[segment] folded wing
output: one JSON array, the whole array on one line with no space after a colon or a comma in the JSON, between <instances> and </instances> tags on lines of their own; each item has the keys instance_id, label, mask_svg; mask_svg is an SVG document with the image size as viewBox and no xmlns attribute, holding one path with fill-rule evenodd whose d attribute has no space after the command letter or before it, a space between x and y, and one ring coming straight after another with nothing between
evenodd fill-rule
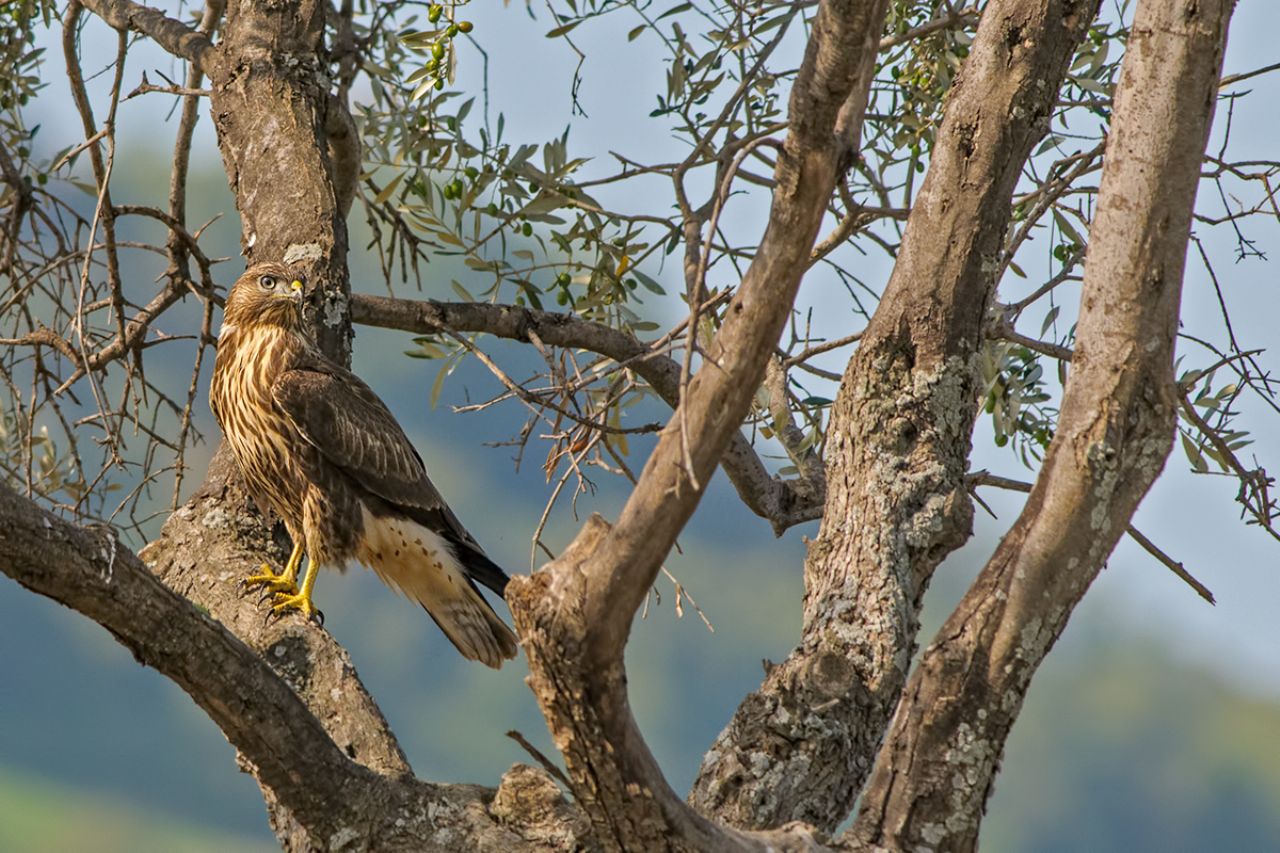
<instances>
[{"instance_id":1,"label":"folded wing","mask_svg":"<svg viewBox=\"0 0 1280 853\"><path fill-rule=\"evenodd\" d=\"M324 457L363 488L415 521L436 532L453 545L467 575L501 595L508 579L506 573L489 559L452 512L429 479L423 461L386 405L360 378L336 365L318 361L283 371L273 386L273 399L307 441L320 450Z\"/></svg>"}]
</instances>

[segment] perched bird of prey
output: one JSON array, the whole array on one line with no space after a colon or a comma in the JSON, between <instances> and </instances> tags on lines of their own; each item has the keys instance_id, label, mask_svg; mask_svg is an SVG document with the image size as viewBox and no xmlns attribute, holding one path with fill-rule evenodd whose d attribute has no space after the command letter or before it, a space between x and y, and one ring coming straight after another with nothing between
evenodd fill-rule
<instances>
[{"instance_id":1,"label":"perched bird of prey","mask_svg":"<svg viewBox=\"0 0 1280 853\"><path fill-rule=\"evenodd\" d=\"M361 379L322 354L303 324L304 277L286 264L264 263L251 266L232 288L226 302L209 400L248 490L260 508L273 510L283 521L294 544L286 566L277 575L268 564L245 582L274 594L273 611L299 610L309 617L317 613L311 597L319 567L343 568L353 559L373 569L384 582L421 604L464 656L496 668L516 654L516 638L476 587L476 581L501 595L509 579L463 527L428 478L424 464L386 405ZM309 562L299 591L296 580L304 552Z\"/></svg>"}]
</instances>

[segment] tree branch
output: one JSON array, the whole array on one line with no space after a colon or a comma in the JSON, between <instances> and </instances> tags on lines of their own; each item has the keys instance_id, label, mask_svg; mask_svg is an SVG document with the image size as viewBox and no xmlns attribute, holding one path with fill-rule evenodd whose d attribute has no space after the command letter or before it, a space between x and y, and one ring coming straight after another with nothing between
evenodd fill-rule
<instances>
[{"instance_id":1,"label":"tree branch","mask_svg":"<svg viewBox=\"0 0 1280 853\"><path fill-rule=\"evenodd\" d=\"M128 0L79 0L80 4L117 30L134 32L147 36L174 56L190 61L204 74L210 75L214 46L207 36L166 15L160 10Z\"/></svg>"},{"instance_id":2,"label":"tree branch","mask_svg":"<svg viewBox=\"0 0 1280 853\"><path fill-rule=\"evenodd\" d=\"M665 402L674 408L678 405L681 365L672 358L651 351L648 346L631 335L608 326L568 314L481 303L446 303L353 294L351 307L353 323L425 334L449 330L457 332L482 332L506 339L529 342L531 333L547 345L595 352L626 366L642 377ZM746 507L769 522L777 536L794 525L821 517L821 492L804 480L784 480L769 473L752 446L739 430L732 435L720 462Z\"/></svg>"},{"instance_id":3,"label":"tree branch","mask_svg":"<svg viewBox=\"0 0 1280 853\"><path fill-rule=\"evenodd\" d=\"M1126 533L1138 544L1159 562L1171 571L1209 604L1216 604L1215 598L1211 591L1188 571L1183 564L1173 559L1131 524L1126 527ZM969 482L972 487L985 485L997 488L1025 493L1030 493L1033 487L1032 483L991 474L985 470L970 475Z\"/></svg>"},{"instance_id":4,"label":"tree branch","mask_svg":"<svg viewBox=\"0 0 1280 853\"><path fill-rule=\"evenodd\" d=\"M369 784L373 773L347 759L291 688L253 651L212 618L161 584L107 529L97 533L66 523L0 484L0 563L5 573L32 591L48 596L103 625L144 664L155 668L188 693L253 765L258 780L301 821L322 830L355 818L358 812L350 812L350 783Z\"/></svg>"},{"instance_id":5,"label":"tree branch","mask_svg":"<svg viewBox=\"0 0 1280 853\"><path fill-rule=\"evenodd\" d=\"M276 833L287 849L455 850L454 838L465 837L473 849L502 850L593 849L581 813L569 806L545 772L515 764L496 791L472 785L436 785L414 779L393 740L390 754L376 745L380 732L370 732L369 709L377 716L375 729L386 725L359 684L344 652L320 629L305 622L263 628L260 611L235 593L233 581L215 581L224 575L238 577L244 560L228 564L219 546L187 553L204 564L210 582L206 590L229 592L241 610L250 611L255 632L246 635L264 646L256 651L230 632L213 608L203 609L167 587L105 527L90 529L69 524L0 484L0 570L28 589L68 606L105 627L143 663L174 681L206 712L238 750L263 789ZM190 545L201 528L218 540L237 535L227 530L231 516L218 502L200 497L173 516L170 541ZM144 549L149 558L165 562L172 553L162 545ZM215 601L215 608L225 612L225 602Z\"/></svg>"},{"instance_id":6,"label":"tree branch","mask_svg":"<svg viewBox=\"0 0 1280 853\"><path fill-rule=\"evenodd\" d=\"M1173 442L1177 397L1172 361L1185 256L1199 171L1213 110L1232 0L1140 1L1123 61L1085 269L1073 371L1067 382L1058 429L1021 515L922 658L908 685L865 792L852 832L862 842L893 848L972 849L1008 733L1035 672L1127 526L1138 503L1162 468Z\"/></svg>"}]
</instances>

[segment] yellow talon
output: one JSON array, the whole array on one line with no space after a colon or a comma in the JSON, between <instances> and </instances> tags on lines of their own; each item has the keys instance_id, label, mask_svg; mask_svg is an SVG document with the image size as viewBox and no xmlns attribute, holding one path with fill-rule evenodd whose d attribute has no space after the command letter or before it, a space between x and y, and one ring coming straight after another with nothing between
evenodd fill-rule
<instances>
[{"instance_id":1,"label":"yellow talon","mask_svg":"<svg viewBox=\"0 0 1280 853\"><path fill-rule=\"evenodd\" d=\"M324 617L312 601L312 593L318 571L314 561L309 561L307 570L302 583L301 590L292 595L282 592L277 593L271 606L273 613L277 616L283 615L286 611L295 610L300 612L308 619L318 616L322 623ZM294 576L298 568L294 565Z\"/></svg>"},{"instance_id":2,"label":"yellow talon","mask_svg":"<svg viewBox=\"0 0 1280 853\"><path fill-rule=\"evenodd\" d=\"M282 593L278 593L270 607L278 617L288 611L296 611L300 612L309 619L316 615L319 611L314 605L309 596L301 594L289 595Z\"/></svg>"},{"instance_id":3,"label":"yellow talon","mask_svg":"<svg viewBox=\"0 0 1280 853\"><path fill-rule=\"evenodd\" d=\"M298 592L296 584L296 580L303 553L302 544L296 544L282 572L278 575L273 572L270 565L265 562L260 568L260 573L246 577L242 583L246 590L258 588L265 588L269 593L294 595Z\"/></svg>"}]
</instances>

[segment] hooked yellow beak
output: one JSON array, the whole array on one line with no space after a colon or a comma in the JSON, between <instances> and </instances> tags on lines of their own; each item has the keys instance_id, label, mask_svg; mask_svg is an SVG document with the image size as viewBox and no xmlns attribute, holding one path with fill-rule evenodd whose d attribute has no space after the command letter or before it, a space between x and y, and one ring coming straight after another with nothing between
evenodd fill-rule
<instances>
[{"instance_id":1,"label":"hooked yellow beak","mask_svg":"<svg viewBox=\"0 0 1280 853\"><path fill-rule=\"evenodd\" d=\"M290 282L289 289L289 296L299 300L305 297L304 282L300 279L295 279Z\"/></svg>"}]
</instances>

